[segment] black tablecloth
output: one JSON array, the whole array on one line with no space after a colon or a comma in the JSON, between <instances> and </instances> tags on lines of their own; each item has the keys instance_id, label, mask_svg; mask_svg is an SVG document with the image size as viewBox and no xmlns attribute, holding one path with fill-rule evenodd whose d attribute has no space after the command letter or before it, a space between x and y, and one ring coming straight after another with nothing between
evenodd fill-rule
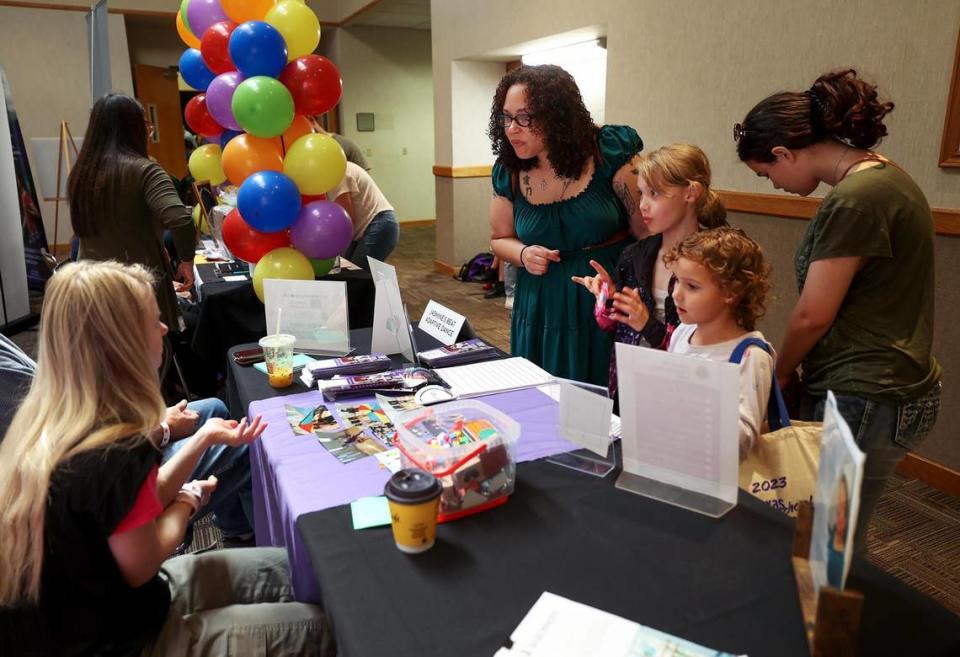
<instances>
[{"instance_id":1,"label":"black tablecloth","mask_svg":"<svg viewBox=\"0 0 960 657\"><path fill-rule=\"evenodd\" d=\"M230 349L227 357L229 364L227 387L228 405L233 416L237 419L245 415L250 402L275 396L283 396L304 392L308 390L300 381L298 377L294 377L294 383L287 388L278 390L269 386L266 376L251 366L239 366L233 360L233 353L239 350L248 349L257 346L256 344L241 344ZM354 354L370 354L372 335L372 328L351 329L351 345L354 349ZM424 351L442 346L440 342L422 331L412 324L417 351ZM411 366L400 354L391 356L391 360L395 368ZM469 325L465 325L457 339L464 340L476 337ZM499 352L500 356L507 356L503 352Z\"/></svg>"},{"instance_id":2,"label":"black tablecloth","mask_svg":"<svg viewBox=\"0 0 960 657\"><path fill-rule=\"evenodd\" d=\"M460 657L492 657L541 594L546 590L716 649L758 657L809 656L790 558L792 534L789 520L741 491L739 506L719 521L613 488L615 473L602 480L539 461L519 465L517 491L505 506L439 527L436 547L421 555L406 555L395 549L390 528L354 531L348 506L302 515L297 523L308 547L342 657L363 657L448 654ZM960 618L871 565L859 561L849 585L865 594L859 655L960 655Z\"/></svg>"},{"instance_id":3,"label":"black tablecloth","mask_svg":"<svg viewBox=\"0 0 960 657\"><path fill-rule=\"evenodd\" d=\"M266 334L266 324L263 305L256 296L251 281L237 282L211 282L203 284L197 322L191 342L192 351L209 367L218 371L223 371L225 358L230 347L243 343L255 342ZM339 273L326 276L319 280L346 281L349 323L352 329L373 326L375 287L370 273L362 270L343 270ZM197 267L203 277L206 269L215 266L202 264Z\"/></svg>"}]
</instances>

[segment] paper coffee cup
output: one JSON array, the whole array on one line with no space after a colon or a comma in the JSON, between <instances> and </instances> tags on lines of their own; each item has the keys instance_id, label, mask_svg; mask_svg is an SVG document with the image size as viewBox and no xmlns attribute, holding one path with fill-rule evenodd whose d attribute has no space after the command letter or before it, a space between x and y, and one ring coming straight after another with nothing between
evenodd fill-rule
<instances>
[{"instance_id":1,"label":"paper coffee cup","mask_svg":"<svg viewBox=\"0 0 960 657\"><path fill-rule=\"evenodd\" d=\"M439 481L431 474L422 470L410 468L401 470L394 474L385 486L384 494L388 500L392 523L393 534L397 548L403 552L412 554L426 551L434 545L440 496L442 487Z\"/></svg>"}]
</instances>

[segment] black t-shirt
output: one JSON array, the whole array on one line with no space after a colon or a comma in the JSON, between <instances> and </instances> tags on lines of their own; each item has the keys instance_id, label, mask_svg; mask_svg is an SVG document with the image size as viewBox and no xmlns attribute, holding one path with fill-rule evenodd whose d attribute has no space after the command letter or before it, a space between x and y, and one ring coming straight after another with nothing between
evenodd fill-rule
<instances>
[{"instance_id":1,"label":"black t-shirt","mask_svg":"<svg viewBox=\"0 0 960 657\"><path fill-rule=\"evenodd\" d=\"M157 635L165 620L170 604L169 588L158 576L136 589L127 584L113 557L107 539L133 507L139 490L154 465L159 463L162 454L148 441L130 439L105 447L82 452L57 467L50 483L44 535L44 557L39 608L27 608L5 613L0 629L7 636L0 644L13 643L11 654L98 655L137 655L147 643Z\"/></svg>"}]
</instances>

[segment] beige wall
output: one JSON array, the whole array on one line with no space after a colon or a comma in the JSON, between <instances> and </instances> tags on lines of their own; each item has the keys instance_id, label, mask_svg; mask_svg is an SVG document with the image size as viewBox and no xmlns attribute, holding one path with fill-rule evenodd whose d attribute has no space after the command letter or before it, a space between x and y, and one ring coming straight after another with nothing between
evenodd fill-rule
<instances>
[{"instance_id":1,"label":"beige wall","mask_svg":"<svg viewBox=\"0 0 960 657\"><path fill-rule=\"evenodd\" d=\"M322 48L340 69L344 90L340 106L341 132L360 147L372 169L371 174L394 208L400 221L435 218L435 194L432 170L434 154L433 92L431 74L430 32L423 30L377 27L338 28ZM357 112L372 112L375 116L375 132L359 132L355 129Z\"/></svg>"},{"instance_id":2,"label":"beige wall","mask_svg":"<svg viewBox=\"0 0 960 657\"><path fill-rule=\"evenodd\" d=\"M0 62L8 76L23 135L29 152L31 138L57 138L60 120L68 120L73 136L81 138L85 130L91 105L86 20L83 12L0 7ZM108 17L113 90L132 94L133 87L129 65L127 41L122 15L112 14ZM67 243L72 235L66 203L61 203L59 235L54 235L54 202L40 201L48 243ZM34 171L34 179L38 181L38 172ZM37 160L31 155L31 165Z\"/></svg>"},{"instance_id":3,"label":"beige wall","mask_svg":"<svg viewBox=\"0 0 960 657\"><path fill-rule=\"evenodd\" d=\"M960 19L960 4L954 0L925 0L906 4L893 0L810 0L800 3L763 0L685 0L676 4L645 0L598 0L589 4L571 0L531 0L524 4L524 14L537 20L518 20L515 2L488 0L480 13L472 0L433 0L432 5L433 60L437 165L470 165L457 156L460 129L454 111L452 63L459 60L511 59L535 40L601 25L607 37L608 57L606 121L636 126L648 149L677 140L700 144L712 159L717 187L739 191L777 193L737 161L730 129L757 101L778 90L806 88L820 72L839 66L855 66L898 105L888 122L891 135L880 148L910 171L935 207L960 208L960 171L944 171L937 166L946 99ZM938 236L935 351L944 368L944 410L934 434L920 452L960 469L960 445L953 430L960 422L960 383L952 373L960 370L960 352L950 337L960 321L960 278L952 264L960 259L960 239ZM448 179L438 183L437 259L454 264L485 248L486 200L478 191L481 179ZM775 342L780 340L787 314L796 297L792 275L792 253L806 222L734 213L732 222L745 228L764 245L774 266L774 299L762 328ZM485 131L485 121L474 119L473 131Z\"/></svg>"}]
</instances>

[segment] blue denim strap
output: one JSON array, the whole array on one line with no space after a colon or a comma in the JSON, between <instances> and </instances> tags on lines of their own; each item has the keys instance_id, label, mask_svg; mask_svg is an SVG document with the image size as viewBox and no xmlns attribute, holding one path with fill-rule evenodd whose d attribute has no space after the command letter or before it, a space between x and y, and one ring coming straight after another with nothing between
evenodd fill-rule
<instances>
[{"instance_id":1,"label":"blue denim strap","mask_svg":"<svg viewBox=\"0 0 960 657\"><path fill-rule=\"evenodd\" d=\"M771 431L790 426L789 415L774 371L772 378L770 398L768 402L768 424ZM732 352L728 362L737 364L741 362L748 347L755 346L761 348L772 356L772 350L767 342L755 337L748 337L741 341Z\"/></svg>"}]
</instances>

